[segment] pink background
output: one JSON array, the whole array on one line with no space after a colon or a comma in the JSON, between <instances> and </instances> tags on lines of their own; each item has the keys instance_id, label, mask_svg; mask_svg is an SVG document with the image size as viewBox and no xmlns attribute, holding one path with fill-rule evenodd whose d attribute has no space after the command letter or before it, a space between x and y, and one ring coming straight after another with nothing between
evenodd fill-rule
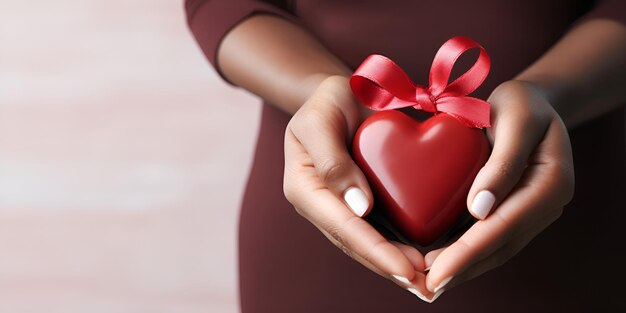
<instances>
[{"instance_id":1,"label":"pink background","mask_svg":"<svg viewBox=\"0 0 626 313\"><path fill-rule=\"evenodd\" d=\"M14 313L29 312L234 312L238 311L236 275L236 222L240 198L250 164L259 110L258 101L248 94L224 85L209 66L187 30L181 0L56 0L4 1L0 2L0 312Z\"/></svg>"}]
</instances>

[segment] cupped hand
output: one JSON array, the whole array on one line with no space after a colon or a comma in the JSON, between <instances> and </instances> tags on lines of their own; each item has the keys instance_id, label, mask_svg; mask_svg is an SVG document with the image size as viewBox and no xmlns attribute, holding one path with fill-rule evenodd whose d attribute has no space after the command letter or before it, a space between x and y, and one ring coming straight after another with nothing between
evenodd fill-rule
<instances>
[{"instance_id":1,"label":"cupped hand","mask_svg":"<svg viewBox=\"0 0 626 313\"><path fill-rule=\"evenodd\" d=\"M508 81L496 88L490 97L492 127L486 131L493 146L493 151L488 161L475 178L467 199L468 210L478 220L473 226L447 247L429 252L425 257L426 266L430 268L426 280L426 288L435 294L434 299L446 290L504 264L561 215L563 208L573 197L574 187L574 173L571 147L567 131L562 121L541 92L530 83L519 81Z\"/></svg>"},{"instance_id":2,"label":"cupped hand","mask_svg":"<svg viewBox=\"0 0 626 313\"><path fill-rule=\"evenodd\" d=\"M352 258L376 273L393 281L427 301L434 295L425 288L424 258L416 249L407 245L389 241L362 218L371 210L373 199L372 193L364 175L352 159L347 148L361 120L361 107L353 96L346 77L332 76L322 82L314 93L291 119L287 127L285 137L285 148L284 192L286 197L294 206L298 213L315 225L330 241Z\"/></svg>"}]
</instances>

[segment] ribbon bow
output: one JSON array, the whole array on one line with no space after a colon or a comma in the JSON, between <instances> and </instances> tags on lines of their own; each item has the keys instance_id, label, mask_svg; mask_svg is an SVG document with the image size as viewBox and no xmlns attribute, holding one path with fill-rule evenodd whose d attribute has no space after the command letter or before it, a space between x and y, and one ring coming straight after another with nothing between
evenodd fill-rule
<instances>
[{"instance_id":1,"label":"ribbon bow","mask_svg":"<svg viewBox=\"0 0 626 313\"><path fill-rule=\"evenodd\" d=\"M481 128L490 126L489 119L490 104L483 100L467 96L481 85L487 76L490 68L490 59L484 48L474 41L466 37L457 36L452 38L443 44L435 56L431 68L429 78L429 86L425 87L414 84L405 72L391 60L381 55L371 55L359 66L350 79L350 83L353 93L365 106L376 111L396 109L411 106L417 109L433 113L443 112L453 116L460 120L465 124L472 127ZM454 63L463 53L474 48L481 49L478 59L470 69L450 84L448 82Z\"/></svg>"}]
</instances>

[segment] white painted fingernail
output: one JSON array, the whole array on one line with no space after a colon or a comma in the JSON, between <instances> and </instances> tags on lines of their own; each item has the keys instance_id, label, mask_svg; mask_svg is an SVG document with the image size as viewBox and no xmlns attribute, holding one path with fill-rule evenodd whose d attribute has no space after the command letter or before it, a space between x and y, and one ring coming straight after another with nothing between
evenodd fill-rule
<instances>
[{"instance_id":1,"label":"white painted fingernail","mask_svg":"<svg viewBox=\"0 0 626 313\"><path fill-rule=\"evenodd\" d=\"M496 200L494 194L487 190L483 190L476 195L473 201L470 209L474 214L476 216L481 220L485 218L491 211Z\"/></svg>"},{"instance_id":2,"label":"white painted fingernail","mask_svg":"<svg viewBox=\"0 0 626 313\"><path fill-rule=\"evenodd\" d=\"M344 199L350 208L356 215L360 217L364 215L369 206L369 202L366 196L363 191L356 187L349 187L344 193Z\"/></svg>"},{"instance_id":3,"label":"white painted fingernail","mask_svg":"<svg viewBox=\"0 0 626 313\"><path fill-rule=\"evenodd\" d=\"M425 301L429 303L433 303L439 296L445 292L445 289L442 289L440 290L434 294L432 298L430 299L426 299Z\"/></svg>"},{"instance_id":4,"label":"white painted fingernail","mask_svg":"<svg viewBox=\"0 0 626 313\"><path fill-rule=\"evenodd\" d=\"M442 287L443 289L453 278L454 277L449 277L445 279L441 281L441 282L434 290L435 293L439 293L437 292L442 291Z\"/></svg>"},{"instance_id":5,"label":"white painted fingernail","mask_svg":"<svg viewBox=\"0 0 626 313\"><path fill-rule=\"evenodd\" d=\"M426 302L430 302L432 301L428 299L416 289L414 288L408 288L407 290L415 295L422 300Z\"/></svg>"},{"instance_id":6,"label":"white painted fingernail","mask_svg":"<svg viewBox=\"0 0 626 313\"><path fill-rule=\"evenodd\" d=\"M392 275L394 278L395 279L405 284L410 284L410 282L408 278L402 276L396 275Z\"/></svg>"}]
</instances>

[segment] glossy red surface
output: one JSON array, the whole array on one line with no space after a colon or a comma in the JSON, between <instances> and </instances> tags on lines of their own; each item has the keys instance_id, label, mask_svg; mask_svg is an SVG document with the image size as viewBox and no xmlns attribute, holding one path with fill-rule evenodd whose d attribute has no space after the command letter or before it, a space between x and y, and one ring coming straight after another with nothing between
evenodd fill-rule
<instances>
[{"instance_id":1,"label":"glossy red surface","mask_svg":"<svg viewBox=\"0 0 626 313\"><path fill-rule=\"evenodd\" d=\"M421 123L398 111L390 110L376 113L363 122L356 133L353 143L353 156L367 177L375 195L375 209L381 209L383 214L404 237L422 246L426 246L431 244L453 226L466 209L466 198L474 178L489 156L490 146L482 130L465 126L456 119L446 114L438 114Z\"/></svg>"}]
</instances>

